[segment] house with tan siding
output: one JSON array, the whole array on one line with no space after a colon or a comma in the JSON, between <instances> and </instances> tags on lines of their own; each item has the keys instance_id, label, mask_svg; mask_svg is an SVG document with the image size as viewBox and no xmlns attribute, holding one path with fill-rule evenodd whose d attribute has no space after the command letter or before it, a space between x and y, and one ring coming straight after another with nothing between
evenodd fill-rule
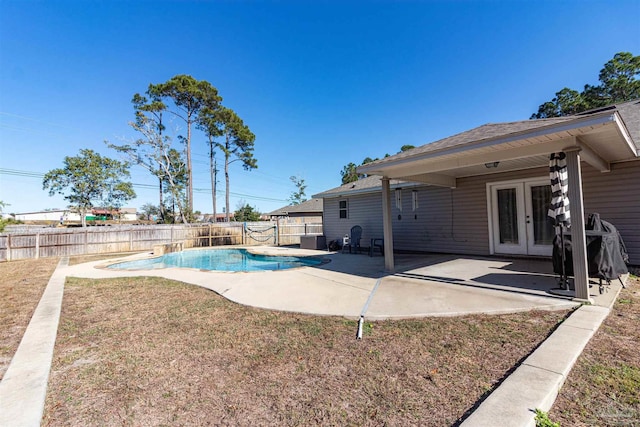
<instances>
[{"instance_id":1,"label":"house with tan siding","mask_svg":"<svg viewBox=\"0 0 640 427\"><path fill-rule=\"evenodd\" d=\"M362 245L366 247L372 238L385 238L385 267L393 272L393 251L436 252L488 256L496 255L550 257L555 229L546 214L551 200L549 158L551 153L566 152L569 175L569 195L572 213L572 234L584 236L584 220L589 213L596 213L616 226L626 244L631 264L640 266L640 99L570 116L485 125L359 167L357 171L369 177L314 195L324 200L323 230L328 241L343 236L355 225L363 226ZM584 263L579 252L573 262Z\"/></svg>"},{"instance_id":2,"label":"house with tan siding","mask_svg":"<svg viewBox=\"0 0 640 427\"><path fill-rule=\"evenodd\" d=\"M322 223L323 207L323 198L312 198L296 205L289 205L278 209L267 214L270 220L285 219L292 223Z\"/></svg>"}]
</instances>

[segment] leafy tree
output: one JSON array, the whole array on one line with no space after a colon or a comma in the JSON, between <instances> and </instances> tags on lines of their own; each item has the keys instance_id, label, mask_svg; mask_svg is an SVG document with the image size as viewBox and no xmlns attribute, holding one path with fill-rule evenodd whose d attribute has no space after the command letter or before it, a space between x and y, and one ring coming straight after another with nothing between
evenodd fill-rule
<instances>
[{"instance_id":1,"label":"leafy tree","mask_svg":"<svg viewBox=\"0 0 640 427\"><path fill-rule=\"evenodd\" d=\"M57 194L65 195L64 199L69 202L71 207L79 212L82 219L82 226L86 228L86 213L97 204L110 209L117 209L125 202L134 198L135 193L130 182L123 181L123 178L130 177L128 163L104 157L90 149L82 149L77 157L64 157L64 167L52 170L46 173L43 180L43 189L48 189L50 196Z\"/></svg>"},{"instance_id":2,"label":"leafy tree","mask_svg":"<svg viewBox=\"0 0 640 427\"><path fill-rule=\"evenodd\" d=\"M222 106L214 110L207 107L202 113L201 123L207 128L206 132L211 142L211 146L220 150L224 157L225 193L225 205L226 221L228 222L230 218L229 207L229 190L230 186L229 167L233 162L240 162L245 170L251 170L257 168L257 160L253 156L255 136L236 113L232 110Z\"/></svg>"},{"instance_id":3,"label":"leafy tree","mask_svg":"<svg viewBox=\"0 0 640 427\"><path fill-rule=\"evenodd\" d=\"M307 201L305 191L307 187L304 179L296 176L291 176L290 179L296 187L296 191L292 193L289 199L293 205L298 205L303 202Z\"/></svg>"},{"instance_id":4,"label":"leafy tree","mask_svg":"<svg viewBox=\"0 0 640 427\"><path fill-rule=\"evenodd\" d=\"M184 197L187 179L186 168L181 154L175 149L171 147L171 141L169 137L163 134L165 128L163 121L164 104L160 99L156 89L151 84L147 92L148 98L135 93L133 99L134 107L136 111L136 120L129 125L143 135L138 139L132 144L118 145L107 143L109 147L126 156L131 162L146 169L158 178L159 188L159 201L160 215L163 222L173 222L175 218L175 207L177 207L183 222L187 223L190 218ZM169 219L167 216L165 196L170 197L173 213Z\"/></svg>"},{"instance_id":5,"label":"leafy tree","mask_svg":"<svg viewBox=\"0 0 640 427\"><path fill-rule=\"evenodd\" d=\"M260 220L260 213L256 209L256 208L251 206L243 201L240 201L239 205L236 210L234 214L233 220L239 222L254 222Z\"/></svg>"},{"instance_id":6,"label":"leafy tree","mask_svg":"<svg viewBox=\"0 0 640 427\"><path fill-rule=\"evenodd\" d=\"M599 75L600 85L594 86L586 84L582 93L566 87L556 93L553 99L540 105L537 112L532 115L530 119L538 119L576 114L590 109L640 98L640 81L638 77L640 73L640 56L635 56L627 52L615 53L613 58L605 64Z\"/></svg>"},{"instance_id":7,"label":"leafy tree","mask_svg":"<svg viewBox=\"0 0 640 427\"><path fill-rule=\"evenodd\" d=\"M140 207L140 215L141 219L144 219L150 221L154 216L158 216L160 212L160 211L159 207L151 203L146 203Z\"/></svg>"},{"instance_id":8,"label":"leafy tree","mask_svg":"<svg viewBox=\"0 0 640 427\"><path fill-rule=\"evenodd\" d=\"M402 146L401 147L400 151L403 152L407 151L416 147L414 145L406 144Z\"/></svg>"},{"instance_id":9,"label":"leafy tree","mask_svg":"<svg viewBox=\"0 0 640 427\"><path fill-rule=\"evenodd\" d=\"M597 107L640 98L640 80L636 77L640 76L640 56L634 56L628 52L621 52L614 55L614 58L607 62L604 66L599 75L600 85L592 88L588 86L585 87L585 91L588 95L593 106Z\"/></svg>"},{"instance_id":10,"label":"leafy tree","mask_svg":"<svg viewBox=\"0 0 640 427\"><path fill-rule=\"evenodd\" d=\"M202 130L207 137L208 152L209 158L209 168L212 190L212 199L213 217L216 218L217 212L217 174L218 172L216 154L216 149L217 145L216 138L222 136L222 132L219 126L219 122L218 111L220 107L218 99L214 98L206 98L202 109L200 110L198 120L198 128Z\"/></svg>"},{"instance_id":11,"label":"leafy tree","mask_svg":"<svg viewBox=\"0 0 640 427\"><path fill-rule=\"evenodd\" d=\"M116 145L105 141L109 147L124 155L133 163L147 170L158 179L159 187L159 215L164 222L165 216L165 206L163 198L165 192L164 185L167 180L165 174L167 158L167 153L171 146L170 138L163 134L165 127L163 121L163 114L166 110L166 106L162 101L156 89L150 84L145 96L136 93L133 97L132 101L135 111L135 121L128 123L132 128L142 134L144 138L139 138L132 144Z\"/></svg>"},{"instance_id":12,"label":"leafy tree","mask_svg":"<svg viewBox=\"0 0 640 427\"><path fill-rule=\"evenodd\" d=\"M342 177L342 184L346 184L348 183L355 182L362 177L356 171L357 165L351 162L342 168L344 169L340 172Z\"/></svg>"},{"instance_id":13,"label":"leafy tree","mask_svg":"<svg viewBox=\"0 0 640 427\"><path fill-rule=\"evenodd\" d=\"M2 201L0 201L0 232L3 232L6 226L9 222L10 221L6 220L2 217L3 209L8 206L10 205Z\"/></svg>"},{"instance_id":14,"label":"leafy tree","mask_svg":"<svg viewBox=\"0 0 640 427\"><path fill-rule=\"evenodd\" d=\"M378 160L380 159L376 158L375 159L370 157L366 157L362 162L361 165L367 164Z\"/></svg>"},{"instance_id":15,"label":"leafy tree","mask_svg":"<svg viewBox=\"0 0 640 427\"><path fill-rule=\"evenodd\" d=\"M209 102L216 99L218 103L223 99L219 95L216 88L206 81L199 81L189 75L176 75L164 83L156 85L151 85L153 92L164 98L172 100L176 108L168 111L185 121L187 136L181 138L185 145L187 180L187 186L186 190L187 200L186 206L189 211L193 211L193 189L192 166L191 151L192 125L196 122L199 112L202 107L205 100Z\"/></svg>"},{"instance_id":16,"label":"leafy tree","mask_svg":"<svg viewBox=\"0 0 640 427\"><path fill-rule=\"evenodd\" d=\"M556 96L550 101L546 102L539 107L538 113L534 114L531 118L545 118L576 114L590 108L588 102L582 94L574 90L565 87L554 95Z\"/></svg>"},{"instance_id":17,"label":"leafy tree","mask_svg":"<svg viewBox=\"0 0 640 427\"><path fill-rule=\"evenodd\" d=\"M165 218L165 223L175 223L176 216L179 216L182 222L186 224L193 219L192 211L186 206L187 200L186 192L188 175L182 153L175 149L171 148L167 151L166 160L162 165L166 168L163 176L164 182L163 188L165 189L165 213L171 206L171 213L170 218Z\"/></svg>"},{"instance_id":18,"label":"leafy tree","mask_svg":"<svg viewBox=\"0 0 640 427\"><path fill-rule=\"evenodd\" d=\"M342 178L342 185L349 183L354 182L367 176L364 174L358 174L356 170L358 166L363 165L379 160L379 158L366 157L360 165L357 165L351 162L344 167L340 173ZM416 148L411 145L404 145L401 147L401 151L405 151L411 148ZM385 158L390 156L389 154L385 154Z\"/></svg>"}]
</instances>

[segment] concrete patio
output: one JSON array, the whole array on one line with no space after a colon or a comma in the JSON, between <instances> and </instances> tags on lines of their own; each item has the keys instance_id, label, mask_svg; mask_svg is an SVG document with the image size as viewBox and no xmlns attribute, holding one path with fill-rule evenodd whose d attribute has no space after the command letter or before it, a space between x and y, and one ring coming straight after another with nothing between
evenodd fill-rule
<instances>
[{"instance_id":1,"label":"concrete patio","mask_svg":"<svg viewBox=\"0 0 640 427\"><path fill-rule=\"evenodd\" d=\"M94 262L65 268L67 276L101 278L147 275L177 280L210 289L235 302L261 308L324 315L337 315L355 318L364 314L366 318L375 319L457 315L479 313L505 313L536 309L554 310L577 306L571 299L549 294L549 290L557 286L557 277L552 273L550 261L542 260L485 258L436 254L396 255L396 274L384 272L384 258L358 254L347 254L274 247L255 247L249 249L257 253L276 255L320 256L330 261L320 266L261 272L222 272L175 268L138 271L111 270L96 267L104 266L105 262ZM610 297L614 292L599 295L598 286L593 286L590 293L598 305L608 306ZM150 254L141 254L127 259L144 257ZM369 305L363 314L363 309L370 299ZM371 294L379 279L379 286Z\"/></svg>"}]
</instances>

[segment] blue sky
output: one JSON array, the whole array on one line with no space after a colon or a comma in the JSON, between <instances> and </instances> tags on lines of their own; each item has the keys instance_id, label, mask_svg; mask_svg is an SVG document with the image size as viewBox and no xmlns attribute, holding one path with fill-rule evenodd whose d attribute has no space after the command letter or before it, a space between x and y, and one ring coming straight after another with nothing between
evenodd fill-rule
<instances>
[{"instance_id":1,"label":"blue sky","mask_svg":"<svg viewBox=\"0 0 640 427\"><path fill-rule=\"evenodd\" d=\"M308 196L340 185L342 167L348 163L396 153L403 144L422 145L485 123L528 119L538 106L566 86L580 91L585 83L597 84L600 68L620 50L640 55L640 0L612 1L356 1L140 1L50 2L0 0L0 200L10 205L5 212L24 212L67 206L61 196L51 197L42 188L42 174L61 166L64 157L77 155L81 148L90 148L112 157L118 157L103 142L129 141L136 136L127 125L134 118L130 100L135 92L144 92L149 84L163 82L180 73L213 83L224 99L223 104L235 110L256 135L255 152L259 168L247 173L237 164L231 167L231 210L241 199L265 213L285 205L295 188L288 178L294 174L306 180ZM197 133L193 141L195 198L194 208L204 212L212 212L205 139ZM132 167L132 177L138 197L129 206L157 203L154 179L143 169ZM224 203L224 191L218 193L219 211Z\"/></svg>"}]
</instances>

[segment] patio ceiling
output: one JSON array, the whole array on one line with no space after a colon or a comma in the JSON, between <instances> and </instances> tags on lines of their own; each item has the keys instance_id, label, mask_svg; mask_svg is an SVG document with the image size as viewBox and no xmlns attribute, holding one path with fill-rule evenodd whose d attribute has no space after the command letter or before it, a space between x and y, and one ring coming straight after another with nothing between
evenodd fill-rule
<instances>
[{"instance_id":1,"label":"patio ceiling","mask_svg":"<svg viewBox=\"0 0 640 427\"><path fill-rule=\"evenodd\" d=\"M602 172L610 171L610 163L638 157L638 152L617 112L606 112L573 119L560 119L541 122L542 126L533 127L523 131L499 134L483 139L468 139L474 130L369 164L359 167L358 172L366 174L449 187L455 187L457 178L546 166L550 153L580 147L580 155L583 160ZM485 163L500 162L496 168L486 168ZM520 125L529 125L525 121Z\"/></svg>"}]
</instances>

